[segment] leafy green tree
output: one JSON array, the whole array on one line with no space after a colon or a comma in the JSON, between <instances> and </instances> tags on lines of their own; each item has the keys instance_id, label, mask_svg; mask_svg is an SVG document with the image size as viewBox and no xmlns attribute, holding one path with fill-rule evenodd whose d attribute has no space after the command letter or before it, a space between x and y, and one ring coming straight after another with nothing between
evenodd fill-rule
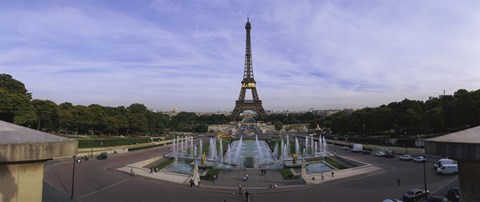
<instances>
[{"instance_id":1,"label":"leafy green tree","mask_svg":"<svg viewBox=\"0 0 480 202\"><path fill-rule=\"evenodd\" d=\"M19 81L14 79L11 75L5 74L0 74L0 119L9 122L22 125L29 125L35 122L37 118L32 104L31 103L32 98L30 92L29 94L23 83Z\"/></svg>"},{"instance_id":2,"label":"leafy green tree","mask_svg":"<svg viewBox=\"0 0 480 202\"><path fill-rule=\"evenodd\" d=\"M208 125L204 124L199 124L195 127L194 132L198 132L203 133L208 132Z\"/></svg>"},{"instance_id":3,"label":"leafy green tree","mask_svg":"<svg viewBox=\"0 0 480 202\"><path fill-rule=\"evenodd\" d=\"M107 115L105 111L104 107L97 104L91 104L93 105L89 105L88 108L91 118L90 129L92 134L95 134L96 132L100 132L105 130L106 126L106 121Z\"/></svg>"},{"instance_id":4,"label":"leafy green tree","mask_svg":"<svg viewBox=\"0 0 480 202\"><path fill-rule=\"evenodd\" d=\"M276 121L274 124L275 130L279 131L283 129L283 123L280 121Z\"/></svg>"},{"instance_id":5,"label":"leafy green tree","mask_svg":"<svg viewBox=\"0 0 480 202\"><path fill-rule=\"evenodd\" d=\"M81 133L89 134L93 134L91 130L92 126L92 120L93 118L88 107L80 105L77 105L72 108L72 113L74 118L75 132L76 134Z\"/></svg>"},{"instance_id":6,"label":"leafy green tree","mask_svg":"<svg viewBox=\"0 0 480 202\"><path fill-rule=\"evenodd\" d=\"M34 107L37 118L37 130L39 130L43 127L41 127L42 123L46 128L50 130L54 129L54 125L58 120L59 115L58 111L58 107L57 104L52 101L48 100L43 100L35 99L31 102Z\"/></svg>"},{"instance_id":7,"label":"leafy green tree","mask_svg":"<svg viewBox=\"0 0 480 202\"><path fill-rule=\"evenodd\" d=\"M445 121L443 109L441 107L437 107L429 110L423 114L422 121L422 127L423 131L428 132L440 132L445 130Z\"/></svg>"},{"instance_id":8,"label":"leafy green tree","mask_svg":"<svg viewBox=\"0 0 480 202\"><path fill-rule=\"evenodd\" d=\"M127 108L128 113L132 113L130 114L136 113L140 113L145 114L147 111L147 107L145 105L137 103L134 103L132 104L128 107Z\"/></svg>"},{"instance_id":9,"label":"leafy green tree","mask_svg":"<svg viewBox=\"0 0 480 202\"><path fill-rule=\"evenodd\" d=\"M109 134L113 132L114 133L118 136L119 132L120 126L119 122L115 116L109 116L105 118L106 124L106 126L105 131L109 133Z\"/></svg>"},{"instance_id":10,"label":"leafy green tree","mask_svg":"<svg viewBox=\"0 0 480 202\"><path fill-rule=\"evenodd\" d=\"M129 128L129 132L132 132L133 135L137 135L140 132L144 132L146 131L148 126L148 122L146 117L145 114L139 113L130 113L126 115L128 116L127 117Z\"/></svg>"}]
</instances>

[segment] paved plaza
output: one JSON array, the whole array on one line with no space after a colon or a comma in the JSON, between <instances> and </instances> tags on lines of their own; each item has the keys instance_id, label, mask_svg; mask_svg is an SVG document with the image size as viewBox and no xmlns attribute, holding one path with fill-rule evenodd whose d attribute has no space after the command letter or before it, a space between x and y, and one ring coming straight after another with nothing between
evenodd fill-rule
<instances>
[{"instance_id":1,"label":"paved plaza","mask_svg":"<svg viewBox=\"0 0 480 202\"><path fill-rule=\"evenodd\" d=\"M300 180L287 181L283 179L278 171L267 171L266 175L262 176L260 171L255 169L248 169L249 180L245 183L242 178L246 170L232 171L234 172L221 171L217 182L202 180L200 187L188 187L189 175L173 175L169 173L158 173L150 174L148 169L135 170L137 176L130 176L127 166L146 159L154 158L169 152L168 145L146 150L111 155L107 160L100 160L92 159L86 162L76 163L74 201L160 201L225 201L245 201L242 197L232 194L237 192L239 183L246 190L250 190L254 194L253 201L289 201L293 198L303 201L332 201L380 201L387 198L401 198L403 194L410 189L423 187L423 164L401 161L397 158L393 159L379 158L372 155L367 155L342 151L336 147L337 155L367 163L370 165L335 172L335 177L325 174L324 182L317 176L314 182L307 179L308 185L303 185ZM56 160L46 165L43 201L69 201L71 196L72 160ZM458 176L439 176L432 169L434 159L427 161L427 185L432 194L441 194L452 186L458 186ZM277 182L278 189L268 189L269 184ZM396 177L402 178L402 186L397 186Z\"/></svg>"}]
</instances>

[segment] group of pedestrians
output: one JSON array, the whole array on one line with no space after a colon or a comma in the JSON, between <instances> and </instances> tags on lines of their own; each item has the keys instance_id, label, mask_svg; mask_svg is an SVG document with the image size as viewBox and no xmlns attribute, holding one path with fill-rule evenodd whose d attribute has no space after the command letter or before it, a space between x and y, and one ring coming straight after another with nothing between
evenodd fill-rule
<instances>
[{"instance_id":1,"label":"group of pedestrians","mask_svg":"<svg viewBox=\"0 0 480 202\"><path fill-rule=\"evenodd\" d=\"M89 159L89 157L87 156L81 156L83 157L79 157L74 160L78 163L79 163L83 161L88 161Z\"/></svg>"},{"instance_id":2,"label":"group of pedestrians","mask_svg":"<svg viewBox=\"0 0 480 202\"><path fill-rule=\"evenodd\" d=\"M246 172L243 178L243 181L248 181L249 176L248 175Z\"/></svg>"},{"instance_id":3,"label":"group of pedestrians","mask_svg":"<svg viewBox=\"0 0 480 202\"><path fill-rule=\"evenodd\" d=\"M150 172L148 173L153 174L153 172L157 173L158 172L158 168L154 167L156 168L150 168Z\"/></svg>"},{"instance_id":4,"label":"group of pedestrians","mask_svg":"<svg viewBox=\"0 0 480 202\"><path fill-rule=\"evenodd\" d=\"M248 190L245 190L244 194L247 202L251 201L250 200L250 195L251 195ZM238 194L240 197L242 193L243 195L243 187L240 185L238 185Z\"/></svg>"}]
</instances>

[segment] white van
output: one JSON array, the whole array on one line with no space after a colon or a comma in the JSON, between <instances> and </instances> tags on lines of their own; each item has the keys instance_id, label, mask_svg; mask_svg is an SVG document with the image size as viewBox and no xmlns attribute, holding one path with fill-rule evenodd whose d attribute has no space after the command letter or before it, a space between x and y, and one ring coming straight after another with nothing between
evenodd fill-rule
<instances>
[{"instance_id":1,"label":"white van","mask_svg":"<svg viewBox=\"0 0 480 202\"><path fill-rule=\"evenodd\" d=\"M443 164L442 166L437 169L437 173L440 174L457 174L458 172L458 165L456 164Z\"/></svg>"},{"instance_id":2,"label":"white van","mask_svg":"<svg viewBox=\"0 0 480 202\"><path fill-rule=\"evenodd\" d=\"M363 150L363 145L361 144L353 144L352 150L350 151L355 152L362 152Z\"/></svg>"},{"instance_id":3,"label":"white van","mask_svg":"<svg viewBox=\"0 0 480 202\"><path fill-rule=\"evenodd\" d=\"M442 166L442 165L447 164L457 164L457 162L455 160L446 158L442 158L444 159L440 159L437 163L434 164L434 170L436 170Z\"/></svg>"}]
</instances>

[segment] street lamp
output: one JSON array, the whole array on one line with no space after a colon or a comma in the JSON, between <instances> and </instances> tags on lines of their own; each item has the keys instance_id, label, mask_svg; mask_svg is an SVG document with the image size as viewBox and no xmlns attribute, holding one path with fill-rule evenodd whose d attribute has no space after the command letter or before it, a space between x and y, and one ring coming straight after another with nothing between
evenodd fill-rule
<instances>
[{"instance_id":1,"label":"street lamp","mask_svg":"<svg viewBox=\"0 0 480 202\"><path fill-rule=\"evenodd\" d=\"M426 169L425 167L426 161L424 161L423 164L424 179L424 183L425 197L426 201L428 198L427 189L426 174Z\"/></svg>"},{"instance_id":2,"label":"street lamp","mask_svg":"<svg viewBox=\"0 0 480 202\"><path fill-rule=\"evenodd\" d=\"M71 193L71 198L73 201L74 190L74 186L75 172L76 156L75 154L73 157L73 163L72 178Z\"/></svg>"}]
</instances>

